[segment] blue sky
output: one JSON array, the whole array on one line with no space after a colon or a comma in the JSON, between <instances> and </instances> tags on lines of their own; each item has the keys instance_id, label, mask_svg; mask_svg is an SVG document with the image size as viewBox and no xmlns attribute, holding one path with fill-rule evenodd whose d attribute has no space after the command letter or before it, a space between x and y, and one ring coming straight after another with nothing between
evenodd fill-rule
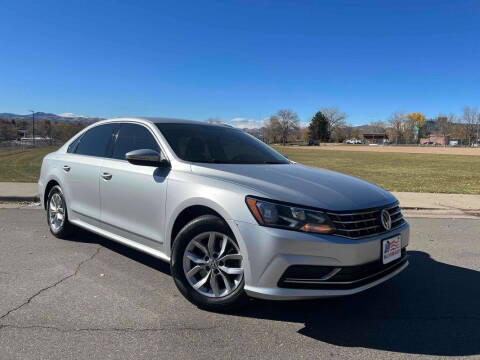
<instances>
[{"instance_id":1,"label":"blue sky","mask_svg":"<svg viewBox=\"0 0 480 360\"><path fill-rule=\"evenodd\" d=\"M143 115L185 118L200 120L215 116L228 121L240 118L239 124L256 124L281 108L291 108L306 122L320 107L337 106L348 114L350 123L359 124L385 119L394 111L421 111L429 117L442 113L460 113L463 105L480 106L480 1L343 1L107 1L1 1L0 42L0 112L26 113L30 110L106 117Z\"/></svg>"}]
</instances>

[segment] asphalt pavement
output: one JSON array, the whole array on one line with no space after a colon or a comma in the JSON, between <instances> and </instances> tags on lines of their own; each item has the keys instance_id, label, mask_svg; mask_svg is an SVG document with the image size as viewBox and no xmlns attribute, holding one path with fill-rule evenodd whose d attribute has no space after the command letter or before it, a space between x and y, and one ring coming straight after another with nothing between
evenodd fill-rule
<instances>
[{"instance_id":1,"label":"asphalt pavement","mask_svg":"<svg viewBox=\"0 0 480 360\"><path fill-rule=\"evenodd\" d=\"M92 234L82 231L70 240L59 240L49 234L44 211L34 208L0 209L0 359L233 359L369 358L380 359L469 356L480 358L480 220L456 219L411 218L410 266L397 277L375 288L354 296L310 301L282 302L252 300L248 308L233 314L218 314L200 310L188 303L178 292L169 274L169 266L158 260Z\"/></svg>"}]
</instances>

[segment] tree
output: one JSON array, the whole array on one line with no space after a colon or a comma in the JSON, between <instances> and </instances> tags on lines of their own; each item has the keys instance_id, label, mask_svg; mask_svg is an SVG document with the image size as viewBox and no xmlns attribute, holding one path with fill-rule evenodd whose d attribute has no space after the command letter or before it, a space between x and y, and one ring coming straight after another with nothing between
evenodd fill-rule
<instances>
[{"instance_id":1,"label":"tree","mask_svg":"<svg viewBox=\"0 0 480 360\"><path fill-rule=\"evenodd\" d=\"M347 125L342 125L344 126L338 126L334 128L332 132L330 137L332 141L340 143L348 139L352 138L351 134L352 132L352 127Z\"/></svg>"},{"instance_id":2,"label":"tree","mask_svg":"<svg viewBox=\"0 0 480 360\"><path fill-rule=\"evenodd\" d=\"M368 132L375 133L383 133L386 131L387 125L382 121L372 121L368 126Z\"/></svg>"},{"instance_id":3,"label":"tree","mask_svg":"<svg viewBox=\"0 0 480 360\"><path fill-rule=\"evenodd\" d=\"M425 116L421 113L417 112L413 112L406 115L407 119L413 124L413 128L415 136L414 136L418 144L420 138L423 137L426 120Z\"/></svg>"},{"instance_id":4,"label":"tree","mask_svg":"<svg viewBox=\"0 0 480 360\"><path fill-rule=\"evenodd\" d=\"M468 145L472 145L476 130L476 126L478 126L478 118L479 116L477 108L470 108L469 106L465 106L463 109L463 113L462 120L465 125L465 126L467 133Z\"/></svg>"},{"instance_id":5,"label":"tree","mask_svg":"<svg viewBox=\"0 0 480 360\"><path fill-rule=\"evenodd\" d=\"M461 140L461 144L464 144L466 139L468 138L468 133L465 124L459 123L455 123L457 124L452 124L451 137L455 139Z\"/></svg>"},{"instance_id":6,"label":"tree","mask_svg":"<svg viewBox=\"0 0 480 360\"><path fill-rule=\"evenodd\" d=\"M272 116L266 120L264 126L262 130L264 138L267 143L276 143L279 138L280 140L281 136L281 128L278 117L274 116Z\"/></svg>"},{"instance_id":7,"label":"tree","mask_svg":"<svg viewBox=\"0 0 480 360\"><path fill-rule=\"evenodd\" d=\"M299 125L300 121L297 114L291 110L287 109L282 109L277 111L276 116L278 119L279 124L281 133L281 139L283 147L286 143L289 136L292 135L299 130Z\"/></svg>"},{"instance_id":8,"label":"tree","mask_svg":"<svg viewBox=\"0 0 480 360\"><path fill-rule=\"evenodd\" d=\"M444 146L448 145L447 144L447 136L449 136L451 131L452 131L453 124L455 117L453 114L448 115L450 116L440 115L437 117L436 122L437 128L444 139Z\"/></svg>"},{"instance_id":9,"label":"tree","mask_svg":"<svg viewBox=\"0 0 480 360\"><path fill-rule=\"evenodd\" d=\"M300 130L301 133L301 137L303 141L306 141L309 137L310 139L309 131L309 127L302 127Z\"/></svg>"},{"instance_id":10,"label":"tree","mask_svg":"<svg viewBox=\"0 0 480 360\"><path fill-rule=\"evenodd\" d=\"M313 117L308 127L309 131L309 135L312 139L321 141L325 142L329 141L330 137L329 124L328 120L324 114L319 110Z\"/></svg>"},{"instance_id":11,"label":"tree","mask_svg":"<svg viewBox=\"0 0 480 360\"><path fill-rule=\"evenodd\" d=\"M320 110L327 119L329 124L329 133L332 134L337 128L345 126L345 119L347 118L347 114L342 112L336 107L327 107Z\"/></svg>"},{"instance_id":12,"label":"tree","mask_svg":"<svg viewBox=\"0 0 480 360\"><path fill-rule=\"evenodd\" d=\"M413 121L407 118L405 118L402 124L402 137L405 143L411 144L416 142L417 135L417 131L416 126Z\"/></svg>"},{"instance_id":13,"label":"tree","mask_svg":"<svg viewBox=\"0 0 480 360\"><path fill-rule=\"evenodd\" d=\"M462 120L466 127L467 136L469 145L472 145L474 138L477 138L478 142L478 136L480 124L480 115L478 112L477 108L471 108L465 105L463 112Z\"/></svg>"},{"instance_id":14,"label":"tree","mask_svg":"<svg viewBox=\"0 0 480 360\"><path fill-rule=\"evenodd\" d=\"M356 128L352 128L350 135L350 138L357 139L362 139L363 137L363 135L360 129ZM383 132L385 131L384 129Z\"/></svg>"},{"instance_id":15,"label":"tree","mask_svg":"<svg viewBox=\"0 0 480 360\"><path fill-rule=\"evenodd\" d=\"M70 123L55 123L52 129L52 134L54 138L64 142L71 138L74 135L88 125L79 123L78 124Z\"/></svg>"},{"instance_id":16,"label":"tree","mask_svg":"<svg viewBox=\"0 0 480 360\"><path fill-rule=\"evenodd\" d=\"M397 144L399 143L398 142L402 140L403 136L403 129L405 120L405 116L403 112L399 111L396 112L395 112L389 117L388 121L390 125L390 127L388 130L388 134L389 138L393 140Z\"/></svg>"},{"instance_id":17,"label":"tree","mask_svg":"<svg viewBox=\"0 0 480 360\"><path fill-rule=\"evenodd\" d=\"M16 127L11 123L7 121L0 121L0 141L4 141L15 140L17 135Z\"/></svg>"}]
</instances>

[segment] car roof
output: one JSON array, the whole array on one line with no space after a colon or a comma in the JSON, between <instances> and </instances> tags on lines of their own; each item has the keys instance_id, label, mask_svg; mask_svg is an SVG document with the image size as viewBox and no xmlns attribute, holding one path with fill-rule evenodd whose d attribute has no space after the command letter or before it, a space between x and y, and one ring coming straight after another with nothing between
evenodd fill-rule
<instances>
[{"instance_id":1,"label":"car roof","mask_svg":"<svg viewBox=\"0 0 480 360\"><path fill-rule=\"evenodd\" d=\"M112 118L105 121L123 121L140 120L147 121L153 123L163 123L186 124L191 124L209 126L223 126L232 127L227 124L212 124L205 122L190 120L173 118L157 117L145 117L130 117Z\"/></svg>"}]
</instances>

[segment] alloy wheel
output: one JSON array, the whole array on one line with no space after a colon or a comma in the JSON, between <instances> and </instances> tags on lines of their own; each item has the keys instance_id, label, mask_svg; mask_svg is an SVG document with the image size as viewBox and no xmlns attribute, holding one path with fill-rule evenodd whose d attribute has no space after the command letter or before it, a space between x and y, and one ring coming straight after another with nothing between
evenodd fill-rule
<instances>
[{"instance_id":1,"label":"alloy wheel","mask_svg":"<svg viewBox=\"0 0 480 360\"><path fill-rule=\"evenodd\" d=\"M196 291L205 296L217 298L227 296L236 290L240 284L243 277L242 256L236 243L227 235L217 232L205 232L194 237L188 244L185 249L183 257L183 268L186 278L189 283Z\"/></svg>"},{"instance_id":2,"label":"alloy wheel","mask_svg":"<svg viewBox=\"0 0 480 360\"><path fill-rule=\"evenodd\" d=\"M49 218L49 223L52 231L57 232L60 230L63 225L65 218L65 208L62 197L58 193L54 193L51 198L49 204L48 214Z\"/></svg>"}]
</instances>

